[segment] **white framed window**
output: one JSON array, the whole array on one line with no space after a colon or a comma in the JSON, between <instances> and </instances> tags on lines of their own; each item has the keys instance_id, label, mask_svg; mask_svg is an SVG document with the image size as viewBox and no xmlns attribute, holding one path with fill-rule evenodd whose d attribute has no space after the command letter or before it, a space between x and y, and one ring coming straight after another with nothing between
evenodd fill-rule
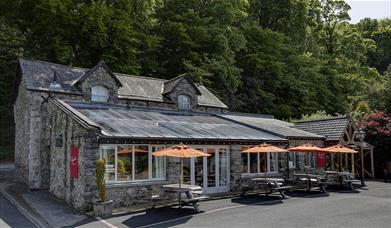
<instances>
[{"instance_id":1,"label":"white framed window","mask_svg":"<svg viewBox=\"0 0 391 228\"><path fill-rule=\"evenodd\" d=\"M190 110L191 106L190 96L186 95L179 95L178 98L178 109L183 110Z\"/></svg>"},{"instance_id":2,"label":"white framed window","mask_svg":"<svg viewBox=\"0 0 391 228\"><path fill-rule=\"evenodd\" d=\"M105 180L110 183L117 182L132 182L154 180L165 180L165 157L158 157L153 155L152 153L159 150L164 149L165 145L138 145L120 144L118 145L100 145L100 158L105 160L106 166Z\"/></svg>"},{"instance_id":3,"label":"white framed window","mask_svg":"<svg viewBox=\"0 0 391 228\"><path fill-rule=\"evenodd\" d=\"M265 173L265 171L268 173L274 173L278 172L278 153L241 153L242 161L242 173L245 174L256 174ZM247 147L243 147L241 150L242 151L248 148ZM266 164L265 163L265 159L267 159Z\"/></svg>"},{"instance_id":4,"label":"white framed window","mask_svg":"<svg viewBox=\"0 0 391 228\"><path fill-rule=\"evenodd\" d=\"M95 86L91 88L91 101L96 102L107 102L109 97L109 92L107 88L103 86Z\"/></svg>"}]
</instances>

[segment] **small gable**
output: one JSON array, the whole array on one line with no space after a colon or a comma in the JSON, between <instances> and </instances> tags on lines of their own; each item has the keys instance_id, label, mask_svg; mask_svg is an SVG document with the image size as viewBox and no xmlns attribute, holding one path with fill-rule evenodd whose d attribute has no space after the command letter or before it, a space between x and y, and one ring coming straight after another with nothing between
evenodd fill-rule
<instances>
[{"instance_id":1,"label":"small gable","mask_svg":"<svg viewBox=\"0 0 391 228\"><path fill-rule=\"evenodd\" d=\"M119 87L122 87L122 84L105 63L102 61L92 68L88 70L77 79L73 84L73 85L81 90L83 94L86 101L106 103L113 103L117 102L118 96L118 91Z\"/></svg>"},{"instance_id":2,"label":"small gable","mask_svg":"<svg viewBox=\"0 0 391 228\"><path fill-rule=\"evenodd\" d=\"M177 110L191 110L197 107L198 103L198 98L201 94L200 90L196 86L192 79L185 74L184 74L165 82L164 85L162 94L166 100L177 104Z\"/></svg>"},{"instance_id":3,"label":"small gable","mask_svg":"<svg viewBox=\"0 0 391 228\"><path fill-rule=\"evenodd\" d=\"M74 85L77 86L81 84L87 79L94 75L96 76L97 75L107 74L108 75L114 80L118 87L122 87L122 83L119 80L114 74L111 70L104 62L105 61L100 61L99 63L92 68L87 71L83 74L76 80L75 79Z\"/></svg>"}]
</instances>

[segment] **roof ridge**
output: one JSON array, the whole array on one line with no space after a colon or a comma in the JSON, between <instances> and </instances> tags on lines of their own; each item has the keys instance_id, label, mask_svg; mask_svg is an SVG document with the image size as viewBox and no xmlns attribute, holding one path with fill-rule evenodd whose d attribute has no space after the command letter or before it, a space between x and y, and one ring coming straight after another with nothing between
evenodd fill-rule
<instances>
[{"instance_id":1,"label":"roof ridge","mask_svg":"<svg viewBox=\"0 0 391 228\"><path fill-rule=\"evenodd\" d=\"M280 119L278 119L274 118L274 115L267 114L251 113L235 112L228 112L223 114L230 115L237 115L251 117L255 117L271 119L278 120ZM280 120L280 121L284 121L282 120Z\"/></svg>"},{"instance_id":2,"label":"roof ridge","mask_svg":"<svg viewBox=\"0 0 391 228\"><path fill-rule=\"evenodd\" d=\"M37 62L45 64L53 65L55 66L66 67L75 69L84 70L90 70L87 68L79 67L75 66L71 66L57 63L54 63L42 60L35 59L29 58L20 57L17 59L21 60L33 62Z\"/></svg>"},{"instance_id":3,"label":"roof ridge","mask_svg":"<svg viewBox=\"0 0 391 228\"><path fill-rule=\"evenodd\" d=\"M345 115L341 115L343 116L328 117L319 119L307 120L301 120L295 121L295 124L298 123L315 122L324 121L330 120L341 119L349 118Z\"/></svg>"},{"instance_id":4,"label":"roof ridge","mask_svg":"<svg viewBox=\"0 0 391 228\"><path fill-rule=\"evenodd\" d=\"M148 76L136 75L130 74L118 73L114 72L115 75L117 76L124 77L128 77L139 78L153 80L159 80L165 82L167 81L167 79L159 78Z\"/></svg>"},{"instance_id":5,"label":"roof ridge","mask_svg":"<svg viewBox=\"0 0 391 228\"><path fill-rule=\"evenodd\" d=\"M176 80L182 77L186 76L187 73L183 73L179 75L166 81L165 83L168 83Z\"/></svg>"}]
</instances>

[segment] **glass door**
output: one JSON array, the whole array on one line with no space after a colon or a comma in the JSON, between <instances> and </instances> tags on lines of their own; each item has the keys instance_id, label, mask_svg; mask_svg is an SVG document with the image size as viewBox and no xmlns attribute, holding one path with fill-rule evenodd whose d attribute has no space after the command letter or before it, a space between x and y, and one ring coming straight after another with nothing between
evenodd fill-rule
<instances>
[{"instance_id":1,"label":"glass door","mask_svg":"<svg viewBox=\"0 0 391 228\"><path fill-rule=\"evenodd\" d=\"M195 148L198 150L203 151L211 155L207 157L190 158L188 163L184 161L184 177L185 183L190 183L193 185L197 185L202 187L205 193L215 193L229 191L229 152L227 147L206 146Z\"/></svg>"}]
</instances>

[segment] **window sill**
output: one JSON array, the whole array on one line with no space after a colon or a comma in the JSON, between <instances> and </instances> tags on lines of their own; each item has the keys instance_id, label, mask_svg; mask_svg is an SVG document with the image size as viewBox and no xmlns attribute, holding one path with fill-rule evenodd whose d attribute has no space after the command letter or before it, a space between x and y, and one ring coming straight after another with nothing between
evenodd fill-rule
<instances>
[{"instance_id":1,"label":"window sill","mask_svg":"<svg viewBox=\"0 0 391 228\"><path fill-rule=\"evenodd\" d=\"M158 185L166 184L170 183L166 180L145 180L143 181L137 181L111 182L106 183L106 188L127 187L138 186Z\"/></svg>"}]
</instances>

